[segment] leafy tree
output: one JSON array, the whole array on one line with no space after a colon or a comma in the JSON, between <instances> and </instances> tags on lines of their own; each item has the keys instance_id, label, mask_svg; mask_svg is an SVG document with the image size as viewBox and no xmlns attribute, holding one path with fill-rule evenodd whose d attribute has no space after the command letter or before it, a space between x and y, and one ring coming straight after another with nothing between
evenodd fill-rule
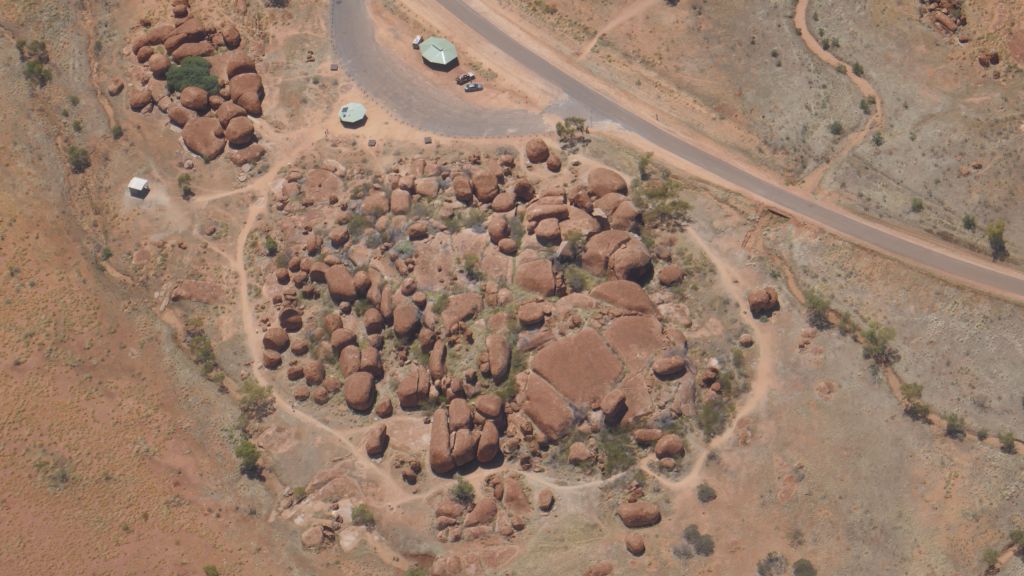
<instances>
[{"instance_id":1,"label":"leafy tree","mask_svg":"<svg viewBox=\"0 0 1024 576\"><path fill-rule=\"evenodd\" d=\"M859 62L854 62L852 69L856 76L861 77L864 75L865 71L863 67Z\"/></svg>"},{"instance_id":2,"label":"leafy tree","mask_svg":"<svg viewBox=\"0 0 1024 576\"><path fill-rule=\"evenodd\" d=\"M124 133L123 128L119 125L115 125L112 129L111 133L114 140L118 140L122 138Z\"/></svg>"},{"instance_id":3,"label":"leafy tree","mask_svg":"<svg viewBox=\"0 0 1024 576\"><path fill-rule=\"evenodd\" d=\"M811 562L805 559L798 559L793 565L793 576L817 576L817 571Z\"/></svg>"},{"instance_id":4,"label":"leafy tree","mask_svg":"<svg viewBox=\"0 0 1024 576\"><path fill-rule=\"evenodd\" d=\"M922 212L924 208L924 204L922 198L914 197L911 202L911 208L912 212L917 213Z\"/></svg>"},{"instance_id":5,"label":"leafy tree","mask_svg":"<svg viewBox=\"0 0 1024 576\"><path fill-rule=\"evenodd\" d=\"M461 477L451 489L450 493L453 499L463 504L469 504L473 502L475 497L475 491L473 485Z\"/></svg>"},{"instance_id":6,"label":"leafy tree","mask_svg":"<svg viewBox=\"0 0 1024 576\"><path fill-rule=\"evenodd\" d=\"M844 129L842 123L838 121L834 121L829 125L829 130L832 135L838 136L844 133Z\"/></svg>"},{"instance_id":7,"label":"leafy tree","mask_svg":"<svg viewBox=\"0 0 1024 576\"><path fill-rule=\"evenodd\" d=\"M91 165L89 150L73 145L68 148L68 159L72 172L76 174L80 174L86 171Z\"/></svg>"},{"instance_id":8,"label":"leafy tree","mask_svg":"<svg viewBox=\"0 0 1024 576\"><path fill-rule=\"evenodd\" d=\"M872 137L872 142L877 148L883 145L885 141L884 138L880 132L875 132Z\"/></svg>"},{"instance_id":9,"label":"leafy tree","mask_svg":"<svg viewBox=\"0 0 1024 576\"><path fill-rule=\"evenodd\" d=\"M681 186L679 182L669 177L650 180L645 182L635 190L634 201L638 209L643 213L644 224L653 228L668 231L681 231L688 221L689 217L690 204L679 197Z\"/></svg>"},{"instance_id":10,"label":"leafy tree","mask_svg":"<svg viewBox=\"0 0 1024 576\"><path fill-rule=\"evenodd\" d=\"M190 86L200 87L210 93L218 91L220 87L218 78L210 73L211 63L204 58L196 56L189 56L184 59L180 65L172 65L166 76L168 89L172 92L179 92Z\"/></svg>"},{"instance_id":11,"label":"leafy tree","mask_svg":"<svg viewBox=\"0 0 1024 576\"><path fill-rule=\"evenodd\" d=\"M976 221L973 215L967 214L963 215L962 223L964 230L972 231L976 229Z\"/></svg>"},{"instance_id":12,"label":"leafy tree","mask_svg":"<svg viewBox=\"0 0 1024 576\"><path fill-rule=\"evenodd\" d=\"M586 125L586 120L582 118L573 116L566 118L556 124L556 131L558 135L561 146L564 150L574 151L580 146L589 143L589 129Z\"/></svg>"},{"instance_id":13,"label":"leafy tree","mask_svg":"<svg viewBox=\"0 0 1024 576\"><path fill-rule=\"evenodd\" d=\"M868 328L864 330L861 334L863 345L863 352L864 358L873 360L877 364L884 366L890 365L894 363L898 360L898 353L891 345L891 341L895 336L895 331L890 327L882 326L875 322L871 322Z\"/></svg>"},{"instance_id":14,"label":"leafy tree","mask_svg":"<svg viewBox=\"0 0 1024 576\"><path fill-rule=\"evenodd\" d=\"M241 473L249 477L254 477L258 475L260 471L260 467L258 462L260 456L258 448L250 440L243 440L235 447L235 455L239 462L239 466Z\"/></svg>"},{"instance_id":15,"label":"leafy tree","mask_svg":"<svg viewBox=\"0 0 1024 576\"><path fill-rule=\"evenodd\" d=\"M274 238L267 234L264 241L264 247L267 255L272 257L276 255L278 251L279 247L277 242Z\"/></svg>"}]
</instances>

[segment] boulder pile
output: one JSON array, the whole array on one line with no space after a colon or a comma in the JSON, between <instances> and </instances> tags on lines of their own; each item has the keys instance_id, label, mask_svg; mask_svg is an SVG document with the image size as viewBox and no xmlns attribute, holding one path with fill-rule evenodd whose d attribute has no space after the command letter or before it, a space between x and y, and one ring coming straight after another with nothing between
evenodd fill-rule
<instances>
[{"instance_id":1,"label":"boulder pile","mask_svg":"<svg viewBox=\"0 0 1024 576\"><path fill-rule=\"evenodd\" d=\"M250 118L262 116L262 104L265 94L262 79L256 69L254 60L240 48L244 42L237 27L228 21L213 26L193 14L189 0L172 0L170 13L172 21L154 24L146 18L142 24L142 30L131 43L132 52L139 67L139 83L130 87L127 93L128 106L134 111L146 113L156 109L167 114L170 124L182 129L182 141L187 149L207 161L212 161L230 148L229 159L238 166L258 161L266 152L259 143L254 124ZM188 57L205 57L210 64L211 73L217 73L218 87L212 90L193 85L184 87L178 94L171 91L166 80L169 72ZM120 79L112 81L108 92L113 96L121 92L124 83Z\"/></svg>"}]
</instances>

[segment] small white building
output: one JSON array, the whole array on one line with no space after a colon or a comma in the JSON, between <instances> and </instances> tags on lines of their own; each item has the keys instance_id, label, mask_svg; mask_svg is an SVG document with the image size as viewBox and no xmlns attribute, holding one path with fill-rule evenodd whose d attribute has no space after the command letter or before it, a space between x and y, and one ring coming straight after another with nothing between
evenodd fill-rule
<instances>
[{"instance_id":1,"label":"small white building","mask_svg":"<svg viewBox=\"0 0 1024 576\"><path fill-rule=\"evenodd\" d=\"M128 190L130 195L137 198L144 198L149 193L150 189L149 184L147 180L139 177L134 177L129 181Z\"/></svg>"}]
</instances>

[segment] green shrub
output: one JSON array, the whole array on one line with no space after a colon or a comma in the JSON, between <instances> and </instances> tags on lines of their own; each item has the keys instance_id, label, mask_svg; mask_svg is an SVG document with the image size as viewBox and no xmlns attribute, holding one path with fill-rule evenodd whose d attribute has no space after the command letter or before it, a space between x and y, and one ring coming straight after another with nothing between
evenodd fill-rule
<instances>
[{"instance_id":1,"label":"green shrub","mask_svg":"<svg viewBox=\"0 0 1024 576\"><path fill-rule=\"evenodd\" d=\"M46 86L52 79L52 71L42 63L36 60L30 60L24 63L23 70L23 74L28 81L34 85L41 88Z\"/></svg>"},{"instance_id":2,"label":"green shrub","mask_svg":"<svg viewBox=\"0 0 1024 576\"><path fill-rule=\"evenodd\" d=\"M916 197L911 200L911 211L915 213L921 213L924 209L924 203L922 199Z\"/></svg>"},{"instance_id":3,"label":"green shrub","mask_svg":"<svg viewBox=\"0 0 1024 576\"><path fill-rule=\"evenodd\" d=\"M404 576L429 576L428 572L425 568L417 566L409 568L405 571Z\"/></svg>"},{"instance_id":4,"label":"green shrub","mask_svg":"<svg viewBox=\"0 0 1024 576\"><path fill-rule=\"evenodd\" d=\"M901 394L905 400L912 402L920 400L923 395L923 385L916 383L902 383L900 388Z\"/></svg>"},{"instance_id":5,"label":"green shrub","mask_svg":"<svg viewBox=\"0 0 1024 576\"><path fill-rule=\"evenodd\" d=\"M89 153L86 149L73 145L68 148L68 160L73 173L80 174L86 171L91 166L91 162Z\"/></svg>"},{"instance_id":6,"label":"green shrub","mask_svg":"<svg viewBox=\"0 0 1024 576\"><path fill-rule=\"evenodd\" d=\"M563 277L566 285L572 292L577 293L587 292L592 284L591 276L579 266L571 265L563 269Z\"/></svg>"},{"instance_id":7,"label":"green shrub","mask_svg":"<svg viewBox=\"0 0 1024 576\"><path fill-rule=\"evenodd\" d=\"M352 509L352 521L355 526L364 526L368 528L373 528L375 525L375 519L373 513L365 503L361 503Z\"/></svg>"},{"instance_id":8,"label":"green shrub","mask_svg":"<svg viewBox=\"0 0 1024 576\"><path fill-rule=\"evenodd\" d=\"M880 132L875 132L872 137L872 143L877 147L881 147L884 143L884 138Z\"/></svg>"},{"instance_id":9,"label":"green shrub","mask_svg":"<svg viewBox=\"0 0 1024 576\"><path fill-rule=\"evenodd\" d=\"M473 502L475 498L475 491L473 485L464 479L460 478L450 490L450 494L454 500L467 505Z\"/></svg>"},{"instance_id":10,"label":"green shrub","mask_svg":"<svg viewBox=\"0 0 1024 576\"><path fill-rule=\"evenodd\" d=\"M72 124L72 128L74 132L79 133L82 131L83 127L81 120L75 119Z\"/></svg>"},{"instance_id":11,"label":"green shrub","mask_svg":"<svg viewBox=\"0 0 1024 576\"><path fill-rule=\"evenodd\" d=\"M641 155L638 161L638 170L639 176L642 181L647 181L650 177L649 169L651 165L653 154L648 152Z\"/></svg>"},{"instance_id":12,"label":"green shrub","mask_svg":"<svg viewBox=\"0 0 1024 576\"><path fill-rule=\"evenodd\" d=\"M271 257L275 256L277 253L279 248L278 244L274 238L268 235L264 239L264 247L267 255Z\"/></svg>"},{"instance_id":13,"label":"green shrub","mask_svg":"<svg viewBox=\"0 0 1024 576\"><path fill-rule=\"evenodd\" d=\"M864 75L865 71L863 67L859 62L855 62L852 67L852 71L856 76L861 77Z\"/></svg>"},{"instance_id":14,"label":"green shrub","mask_svg":"<svg viewBox=\"0 0 1024 576\"><path fill-rule=\"evenodd\" d=\"M441 314L448 307L449 301L449 295L446 293L442 293L434 302L432 306L432 311L436 314Z\"/></svg>"},{"instance_id":15,"label":"green shrub","mask_svg":"<svg viewBox=\"0 0 1024 576\"><path fill-rule=\"evenodd\" d=\"M627 432L617 428L613 431L603 429L598 438L599 447L605 457L605 463L602 475L607 478L631 468L636 462L636 458L631 437Z\"/></svg>"},{"instance_id":16,"label":"green shrub","mask_svg":"<svg viewBox=\"0 0 1024 576\"><path fill-rule=\"evenodd\" d=\"M122 138L124 133L123 128L119 125L115 125L112 129L111 133L114 140L118 140Z\"/></svg>"},{"instance_id":17,"label":"green shrub","mask_svg":"<svg viewBox=\"0 0 1024 576\"><path fill-rule=\"evenodd\" d=\"M347 227L354 244L358 243L361 239L366 229L370 227L372 223L367 216L360 214L354 214L347 223Z\"/></svg>"},{"instance_id":18,"label":"green shrub","mask_svg":"<svg viewBox=\"0 0 1024 576\"><path fill-rule=\"evenodd\" d=\"M999 552L992 548L987 548L982 554L982 561L986 566L991 568L996 566L998 562L999 558Z\"/></svg>"},{"instance_id":19,"label":"green shrub","mask_svg":"<svg viewBox=\"0 0 1024 576\"><path fill-rule=\"evenodd\" d=\"M974 231L977 225L974 216L969 214L965 214L962 220L962 224L964 229L970 231Z\"/></svg>"},{"instance_id":20,"label":"green shrub","mask_svg":"<svg viewBox=\"0 0 1024 576\"><path fill-rule=\"evenodd\" d=\"M114 255L109 247L105 247L101 250L100 257L101 261L107 261Z\"/></svg>"},{"instance_id":21,"label":"green shrub","mask_svg":"<svg viewBox=\"0 0 1024 576\"><path fill-rule=\"evenodd\" d=\"M999 220L994 223L989 225L986 230L993 260L1003 260L1009 255L1004 237L1005 229L1005 221Z\"/></svg>"},{"instance_id":22,"label":"green shrub","mask_svg":"<svg viewBox=\"0 0 1024 576\"><path fill-rule=\"evenodd\" d=\"M480 267L480 259L478 255L474 254L466 254L463 259L463 266L467 279L473 282L477 282L484 279L484 275Z\"/></svg>"},{"instance_id":23,"label":"green shrub","mask_svg":"<svg viewBox=\"0 0 1024 576\"><path fill-rule=\"evenodd\" d=\"M652 228L673 231L680 231L688 220L691 207L689 203L679 197L682 186L677 181L671 178L659 178L645 182L635 190L634 201L637 207L644 215L644 225Z\"/></svg>"},{"instance_id":24,"label":"green shrub","mask_svg":"<svg viewBox=\"0 0 1024 576\"><path fill-rule=\"evenodd\" d=\"M239 468L241 473L249 477L254 477L259 474L260 468L258 463L260 455L257 447L250 440L243 440L237 444L234 452L236 457L239 461Z\"/></svg>"},{"instance_id":25,"label":"green shrub","mask_svg":"<svg viewBox=\"0 0 1024 576\"><path fill-rule=\"evenodd\" d=\"M793 565L793 576L817 576L817 571L811 562L805 559L798 559Z\"/></svg>"},{"instance_id":26,"label":"green shrub","mask_svg":"<svg viewBox=\"0 0 1024 576\"><path fill-rule=\"evenodd\" d=\"M977 432L977 436L978 440L983 442L984 441L989 437L989 432L985 429L979 429Z\"/></svg>"},{"instance_id":27,"label":"green shrub","mask_svg":"<svg viewBox=\"0 0 1024 576\"><path fill-rule=\"evenodd\" d=\"M714 488L705 482L698 486L697 493L698 500L703 503L708 503L715 500L717 497L717 493Z\"/></svg>"},{"instance_id":28,"label":"green shrub","mask_svg":"<svg viewBox=\"0 0 1024 576\"><path fill-rule=\"evenodd\" d=\"M816 290L812 289L805 292L805 297L807 309L807 315L808 323L812 326L819 329L828 329L831 325L828 315L830 308L830 300Z\"/></svg>"},{"instance_id":29,"label":"green shrub","mask_svg":"<svg viewBox=\"0 0 1024 576\"><path fill-rule=\"evenodd\" d=\"M697 425L704 433L706 441L722 433L726 429L730 415L730 408L728 404L724 399L718 398L712 398L702 404L697 416Z\"/></svg>"},{"instance_id":30,"label":"green shrub","mask_svg":"<svg viewBox=\"0 0 1024 576\"><path fill-rule=\"evenodd\" d=\"M1008 431L1000 434L998 436L1001 446L1002 451L1007 454L1016 454L1016 444L1014 436L1012 432Z\"/></svg>"},{"instance_id":31,"label":"green shrub","mask_svg":"<svg viewBox=\"0 0 1024 576\"><path fill-rule=\"evenodd\" d=\"M963 439L966 433L966 425L963 417L954 413L948 413L943 417L946 421L946 429L945 433L949 437L957 439Z\"/></svg>"},{"instance_id":32,"label":"green shrub","mask_svg":"<svg viewBox=\"0 0 1024 576\"><path fill-rule=\"evenodd\" d=\"M217 567L212 565L208 565L203 567L203 571L205 576L220 576L220 573Z\"/></svg>"},{"instance_id":33,"label":"green shrub","mask_svg":"<svg viewBox=\"0 0 1024 576\"><path fill-rule=\"evenodd\" d=\"M918 401L911 401L905 406L904 411L909 417L916 421L926 421L930 413L930 406L924 402Z\"/></svg>"},{"instance_id":34,"label":"green shrub","mask_svg":"<svg viewBox=\"0 0 1024 576\"><path fill-rule=\"evenodd\" d=\"M832 135L838 136L844 133L844 129L842 123L838 121L834 121L829 125L829 130Z\"/></svg>"},{"instance_id":35,"label":"green shrub","mask_svg":"<svg viewBox=\"0 0 1024 576\"><path fill-rule=\"evenodd\" d=\"M891 345L891 341L895 336L895 331L890 327L882 326L875 322L871 322L868 327L860 334L863 342L863 354L864 358L873 360L877 364L884 366L890 365L898 360L898 353Z\"/></svg>"},{"instance_id":36,"label":"green shrub","mask_svg":"<svg viewBox=\"0 0 1024 576\"><path fill-rule=\"evenodd\" d=\"M1024 547L1024 530L1020 529L1014 529L1009 533L1009 537L1012 545L1019 548Z\"/></svg>"},{"instance_id":37,"label":"green shrub","mask_svg":"<svg viewBox=\"0 0 1024 576\"><path fill-rule=\"evenodd\" d=\"M195 86L203 89L212 94L220 89L218 78L210 73L211 63L204 58L196 56L185 57L180 65L172 65L166 76L168 90L172 92L179 92L190 86Z\"/></svg>"},{"instance_id":38,"label":"green shrub","mask_svg":"<svg viewBox=\"0 0 1024 576\"><path fill-rule=\"evenodd\" d=\"M270 388L259 385L256 381L248 378L244 380L240 389L241 397L239 405L241 412L247 419L254 420L262 419L273 411L274 401Z\"/></svg>"}]
</instances>

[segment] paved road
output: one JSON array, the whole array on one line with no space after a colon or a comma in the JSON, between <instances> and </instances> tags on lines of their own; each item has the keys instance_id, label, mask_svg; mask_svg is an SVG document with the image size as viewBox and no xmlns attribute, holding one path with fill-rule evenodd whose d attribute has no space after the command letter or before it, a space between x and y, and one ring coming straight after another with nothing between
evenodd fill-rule
<instances>
[{"instance_id":1,"label":"paved road","mask_svg":"<svg viewBox=\"0 0 1024 576\"><path fill-rule=\"evenodd\" d=\"M672 154L701 168L800 219L818 224L860 244L925 268L957 281L1006 296L1024 302L1024 276L1010 269L994 266L970 256L962 256L939 245L913 239L893 232L882 225L858 219L838 209L821 204L810 198L767 181L668 132L651 122L633 113L564 72L508 35L461 0L438 0L440 4L498 48L548 82L564 91L571 107L588 109L595 118L610 120ZM389 76L372 69L374 61L386 58L372 40L372 35L362 31L360 37L347 38L344 44L351 51L345 61L354 75ZM464 134L475 130L477 135L492 133L493 121L486 121L475 127L463 115L439 117L420 99L399 105L414 107L404 112L416 117L413 122L439 122L456 132ZM342 47L341 35L352 33L335 6L335 41ZM341 0L346 6L363 5L364 0ZM371 55L370 62L359 62L365 53ZM368 81L367 89L374 92Z\"/></svg>"},{"instance_id":2,"label":"paved road","mask_svg":"<svg viewBox=\"0 0 1024 576\"><path fill-rule=\"evenodd\" d=\"M332 0L332 31L335 50L346 71L366 93L381 102L402 120L426 131L444 135L474 137L540 133L547 130L540 117L525 110L496 110L475 106L456 93L457 87L452 81L452 95L438 95L437 87L411 68L401 57L381 48L375 38L374 27L365 0ZM410 54L415 53L410 45Z\"/></svg>"}]
</instances>

